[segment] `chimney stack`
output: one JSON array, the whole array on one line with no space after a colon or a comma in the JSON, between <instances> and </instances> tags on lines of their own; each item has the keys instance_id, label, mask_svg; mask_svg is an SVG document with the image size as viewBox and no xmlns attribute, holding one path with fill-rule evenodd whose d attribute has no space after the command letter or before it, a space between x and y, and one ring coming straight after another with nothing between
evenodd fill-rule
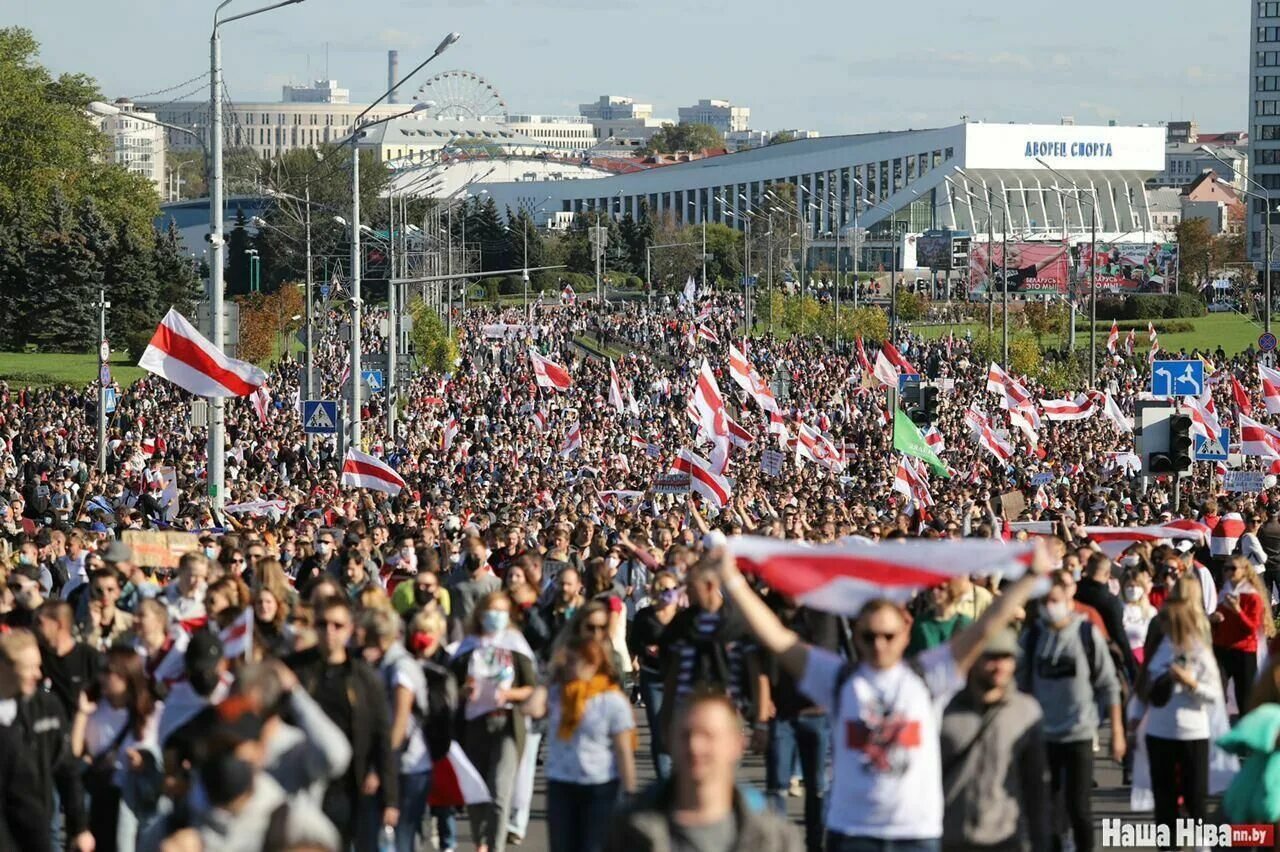
<instances>
[{"instance_id":1,"label":"chimney stack","mask_svg":"<svg viewBox=\"0 0 1280 852\"><path fill-rule=\"evenodd\" d=\"M398 70L398 50L388 50L388 88L390 92L387 103L394 104L398 103L398 91L394 88L399 79Z\"/></svg>"}]
</instances>

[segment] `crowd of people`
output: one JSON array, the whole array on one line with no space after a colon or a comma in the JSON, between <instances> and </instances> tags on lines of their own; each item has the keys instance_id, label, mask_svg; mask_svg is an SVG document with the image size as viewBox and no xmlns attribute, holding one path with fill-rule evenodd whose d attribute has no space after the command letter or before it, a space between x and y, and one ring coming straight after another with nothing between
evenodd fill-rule
<instances>
[{"instance_id":1,"label":"crowd of people","mask_svg":"<svg viewBox=\"0 0 1280 852\"><path fill-rule=\"evenodd\" d=\"M509 849L530 837L534 788L545 789L547 848L558 850L1092 850L1095 751L1121 764L1142 819L1172 826L1178 814L1207 821L1236 766L1216 744L1236 718L1280 710L1280 669L1268 657L1280 570L1280 491L1226 494L1211 463L1181 482L1138 476L1129 421L1149 375L1146 356L1104 358L1097 382L1109 405L1088 418L1017 424L967 340L902 338L896 349L941 390L928 441L950 472L933 475L898 453L872 344L838 353L817 337L733 339L740 315L733 295L710 296L654 311L641 304L540 306L534 315L477 308L456 317L462 355L448 376L422 372L405 379L392 431L376 394L363 400L364 450L391 465L407 485L396 493L343 486L338 443L302 434L299 364L274 364L266 404L227 403L227 509L208 501L204 425L190 422L190 396L155 375L120 390L103 471L98 469L93 388L0 389L0 849L327 850ZM953 546L946 581L921 584L906 574L859 580L860 592L823 602L738 568L739 535L806 543L814 553ZM1267 411L1251 355L1209 355L1207 403L1233 428L1241 410ZM728 495L657 487L681 454L710 438ZM705 362L740 433L729 447L703 431L688 410ZM346 390L335 310L318 331L317 365L330 398ZM777 389L775 411L731 380L730 343ZM981 539L1027 553L1022 577L962 558ZM529 349L566 367L572 385L561 391L536 382ZM837 448L835 457L800 456L795 438L803 428ZM975 411L1014 449L1003 456L975 437ZM748 748L764 755L763 790L754 789L741 770ZM578 344L582 338L628 352L611 364ZM1076 396L1021 379L1033 400ZM903 464L928 481L927 494L900 485ZM1102 529L1142 528L1118 549ZM1225 802L1260 808L1263 786ZM365 341L377 349L378 312L368 312ZM803 818L787 822L787 799L803 796ZM151 545L167 530L181 555Z\"/></svg>"}]
</instances>

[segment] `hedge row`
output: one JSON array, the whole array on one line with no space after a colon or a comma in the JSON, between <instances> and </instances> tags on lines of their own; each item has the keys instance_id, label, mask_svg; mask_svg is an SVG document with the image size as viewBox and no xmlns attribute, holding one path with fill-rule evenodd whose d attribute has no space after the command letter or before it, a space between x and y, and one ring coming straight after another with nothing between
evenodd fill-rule
<instances>
[{"instance_id":1,"label":"hedge row","mask_svg":"<svg viewBox=\"0 0 1280 852\"><path fill-rule=\"evenodd\" d=\"M1116 321L1117 328L1123 333L1131 330L1146 333L1149 321L1154 326L1157 332L1162 334L1183 333L1195 331L1195 325L1192 321L1179 319L1169 320L1157 320L1130 320ZM1097 325L1101 334L1110 330L1111 320L1104 321L1100 319ZM1077 330L1088 331L1088 321L1085 317L1082 321L1077 321Z\"/></svg>"},{"instance_id":2,"label":"hedge row","mask_svg":"<svg viewBox=\"0 0 1280 852\"><path fill-rule=\"evenodd\" d=\"M1115 320L1152 320L1166 318L1191 318L1204 316L1206 312L1205 302L1196 294L1163 295L1159 294L1128 295L1122 298L1099 298L1097 309L1098 319Z\"/></svg>"}]
</instances>

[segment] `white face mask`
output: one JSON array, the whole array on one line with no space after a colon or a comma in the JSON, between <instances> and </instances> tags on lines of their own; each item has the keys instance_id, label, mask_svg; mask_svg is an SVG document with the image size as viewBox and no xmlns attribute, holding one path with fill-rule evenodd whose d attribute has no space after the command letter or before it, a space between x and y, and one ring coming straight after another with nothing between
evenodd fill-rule
<instances>
[{"instance_id":1,"label":"white face mask","mask_svg":"<svg viewBox=\"0 0 1280 852\"><path fill-rule=\"evenodd\" d=\"M1140 600L1143 594L1143 590L1140 587L1133 586L1125 588L1125 597L1130 602L1136 602Z\"/></svg>"},{"instance_id":2,"label":"white face mask","mask_svg":"<svg viewBox=\"0 0 1280 852\"><path fill-rule=\"evenodd\" d=\"M1059 601L1055 602L1046 602L1043 610L1045 618L1048 623L1056 625L1065 622L1069 617L1071 613L1071 606L1069 602L1065 601Z\"/></svg>"}]
</instances>

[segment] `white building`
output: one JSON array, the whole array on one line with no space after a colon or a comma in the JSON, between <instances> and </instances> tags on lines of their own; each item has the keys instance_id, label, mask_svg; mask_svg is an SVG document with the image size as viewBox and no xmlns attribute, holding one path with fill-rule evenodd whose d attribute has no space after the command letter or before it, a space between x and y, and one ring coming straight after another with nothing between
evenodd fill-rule
<instances>
[{"instance_id":1,"label":"white building","mask_svg":"<svg viewBox=\"0 0 1280 852\"><path fill-rule=\"evenodd\" d=\"M338 87L337 80L317 80L310 86L300 86L286 85L282 87L282 102L289 103L350 104L350 93L348 89Z\"/></svg>"},{"instance_id":2,"label":"white building","mask_svg":"<svg viewBox=\"0 0 1280 852\"><path fill-rule=\"evenodd\" d=\"M1249 170L1253 191L1259 192L1259 185L1268 197L1273 197L1280 186L1280 3L1272 0L1251 1L1251 23L1249 113ZM1267 202L1260 198L1249 198L1247 220L1248 234L1247 249L1249 258L1256 263L1267 263L1269 254L1274 258L1274 248L1269 252L1262 246L1264 229L1263 215ZM1279 216L1272 223L1280 223Z\"/></svg>"},{"instance_id":3,"label":"white building","mask_svg":"<svg viewBox=\"0 0 1280 852\"><path fill-rule=\"evenodd\" d=\"M299 92L320 90L336 100L329 102L307 101L254 103L224 102L223 138L226 148L248 148L261 157L275 156L297 148L313 148L343 139L355 130L354 121L366 108L367 104L354 104L341 101L347 90L337 88L336 81L321 81L310 90L298 89ZM208 139L209 109L208 100L165 103L141 102L139 108L151 108L159 120L195 131ZM188 135L170 131L167 135L168 149L176 151L199 151L201 145ZM364 120L373 121L405 112L406 106L385 103L371 109Z\"/></svg>"},{"instance_id":4,"label":"white building","mask_svg":"<svg viewBox=\"0 0 1280 852\"><path fill-rule=\"evenodd\" d=\"M810 213L803 229L810 245L834 247L833 231L841 231L846 247L853 227L867 231L862 261L893 263L891 231L909 245L924 230L947 228L972 232L980 239L991 230L998 240L1002 225L1001 203L1007 207L1010 234L1024 240L1088 239L1091 202L1097 206L1098 238L1146 241L1168 236L1153 222L1144 182L1164 169L1165 132L1161 127L1112 127L970 123L941 128L806 139L594 180L541 181L536 187L539 197L550 196L543 209L574 213L596 210L639 217L642 206L653 216L693 223L708 220L739 227L744 213L776 184L792 184ZM518 206L531 190L521 182L483 182L468 188L490 194L501 208ZM1061 179L1040 163L1041 159L1063 175Z\"/></svg>"},{"instance_id":5,"label":"white building","mask_svg":"<svg viewBox=\"0 0 1280 852\"><path fill-rule=\"evenodd\" d=\"M1147 190L1147 201L1152 225L1154 229L1172 233L1183 218L1183 199L1179 189L1171 187L1158 187Z\"/></svg>"},{"instance_id":6,"label":"white building","mask_svg":"<svg viewBox=\"0 0 1280 852\"><path fill-rule=\"evenodd\" d=\"M709 99L701 99L694 106L678 108L679 122L683 124L706 124L712 126L723 135L749 129L750 108L732 105L727 100Z\"/></svg>"},{"instance_id":7,"label":"white building","mask_svg":"<svg viewBox=\"0 0 1280 852\"><path fill-rule=\"evenodd\" d=\"M377 161L401 165L436 160L442 152L453 154L470 153L477 155L533 155L547 151L544 143L519 133L510 126L504 123L471 119L435 118L414 114L370 127L357 143L361 148L374 151Z\"/></svg>"},{"instance_id":8,"label":"white building","mask_svg":"<svg viewBox=\"0 0 1280 852\"><path fill-rule=\"evenodd\" d=\"M653 109L652 105L636 103L631 97L607 95L601 95L596 102L581 104L579 108L579 115L593 122L604 121L634 119L647 119L652 117Z\"/></svg>"},{"instance_id":9,"label":"white building","mask_svg":"<svg viewBox=\"0 0 1280 852\"><path fill-rule=\"evenodd\" d=\"M139 110L129 99L121 98L113 103L120 111L117 115L97 117L100 129L111 139L111 157L113 162L125 166L130 172L144 176L151 181L157 191L164 199L165 173L166 131L153 123L158 118L155 114Z\"/></svg>"},{"instance_id":10,"label":"white building","mask_svg":"<svg viewBox=\"0 0 1280 852\"><path fill-rule=\"evenodd\" d=\"M1148 182L1148 187L1183 187L1196 179L1206 170L1212 170L1221 178L1239 189L1246 188L1248 169L1248 157L1244 150L1233 147L1191 142L1171 142L1166 144L1166 168Z\"/></svg>"},{"instance_id":11,"label":"white building","mask_svg":"<svg viewBox=\"0 0 1280 852\"><path fill-rule=\"evenodd\" d=\"M556 116L521 114L509 115L503 123L507 129L514 133L533 139L542 144L546 149L566 153L584 153L596 143L595 131L589 119L581 116Z\"/></svg>"}]
</instances>

